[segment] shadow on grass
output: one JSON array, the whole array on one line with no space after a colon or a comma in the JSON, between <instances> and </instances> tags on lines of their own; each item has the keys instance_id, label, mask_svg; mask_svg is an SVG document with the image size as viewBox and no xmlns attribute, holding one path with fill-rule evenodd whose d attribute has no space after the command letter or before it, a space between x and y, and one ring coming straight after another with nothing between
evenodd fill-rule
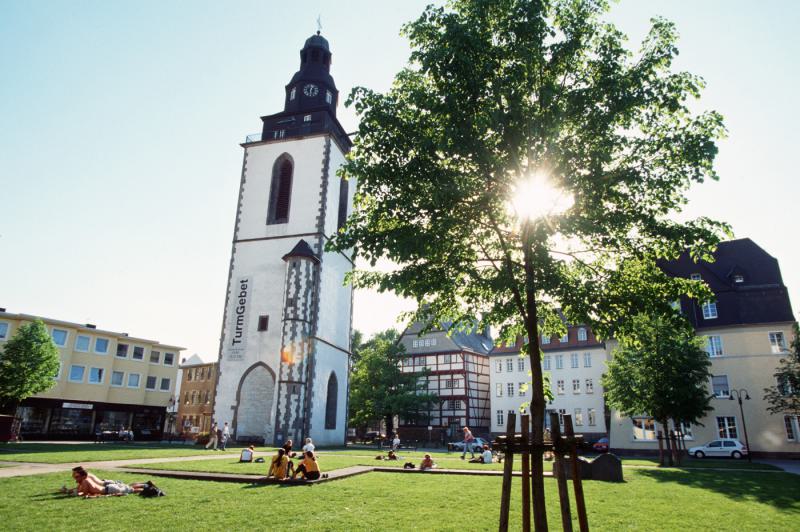
<instances>
[{"instance_id":1,"label":"shadow on grass","mask_svg":"<svg viewBox=\"0 0 800 532\"><path fill-rule=\"evenodd\" d=\"M715 492L737 501L745 501L750 500L773 506L780 509L796 508L800 507L800 481L792 474L707 471L697 470L689 471L654 469L639 469L638 474L644 477L648 477L662 483L674 483L686 486L699 488Z\"/></svg>"}]
</instances>

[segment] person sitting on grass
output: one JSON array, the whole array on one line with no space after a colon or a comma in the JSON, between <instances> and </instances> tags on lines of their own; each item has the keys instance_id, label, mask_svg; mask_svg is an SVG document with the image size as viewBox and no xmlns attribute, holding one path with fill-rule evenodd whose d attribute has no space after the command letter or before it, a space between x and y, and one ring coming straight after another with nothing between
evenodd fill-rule
<instances>
[{"instance_id":1,"label":"person sitting on grass","mask_svg":"<svg viewBox=\"0 0 800 532\"><path fill-rule=\"evenodd\" d=\"M305 444L302 449L303 453L310 451L313 453L315 450L315 446L313 442L311 437L305 439Z\"/></svg>"},{"instance_id":2,"label":"person sitting on grass","mask_svg":"<svg viewBox=\"0 0 800 532\"><path fill-rule=\"evenodd\" d=\"M432 469L436 467L436 465L433 461L430 454L426 453L421 463L420 464L419 469L423 471Z\"/></svg>"},{"instance_id":3,"label":"person sitting on grass","mask_svg":"<svg viewBox=\"0 0 800 532\"><path fill-rule=\"evenodd\" d=\"M254 459L254 449L255 451L254 445L250 445L250 446L242 450L240 457L240 462L245 462L252 463Z\"/></svg>"},{"instance_id":4,"label":"person sitting on grass","mask_svg":"<svg viewBox=\"0 0 800 532\"><path fill-rule=\"evenodd\" d=\"M277 452L276 456L272 459L270 467L268 472L268 476L279 480L284 480L290 473L293 473L293 469L284 449L280 448Z\"/></svg>"},{"instance_id":5,"label":"person sitting on grass","mask_svg":"<svg viewBox=\"0 0 800 532\"><path fill-rule=\"evenodd\" d=\"M398 456L397 456L393 450L389 450L387 456L385 459L390 461L399 460Z\"/></svg>"},{"instance_id":6,"label":"person sitting on grass","mask_svg":"<svg viewBox=\"0 0 800 532\"><path fill-rule=\"evenodd\" d=\"M303 480L318 480L322 476L317 462L312 451L306 451L302 461L295 471L291 478L294 480L297 475L302 475Z\"/></svg>"},{"instance_id":7,"label":"person sitting on grass","mask_svg":"<svg viewBox=\"0 0 800 532\"><path fill-rule=\"evenodd\" d=\"M493 462L491 450L488 445L484 444L483 446L483 450L480 456L469 460L469 463L479 463L488 464Z\"/></svg>"}]
</instances>

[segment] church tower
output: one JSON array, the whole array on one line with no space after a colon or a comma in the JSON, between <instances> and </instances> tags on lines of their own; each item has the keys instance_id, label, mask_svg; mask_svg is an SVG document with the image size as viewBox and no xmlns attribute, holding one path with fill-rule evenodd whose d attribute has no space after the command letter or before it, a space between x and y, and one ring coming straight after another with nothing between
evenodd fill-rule
<instances>
[{"instance_id":1,"label":"church tower","mask_svg":"<svg viewBox=\"0 0 800 532\"><path fill-rule=\"evenodd\" d=\"M330 74L331 54L328 41L318 33L307 40L300 53L300 68L285 88L284 111L263 117L262 134L243 143L244 155L221 338L214 418L218 423L229 422L236 438L280 445L291 437L297 446L307 436L320 445L345 443L352 306L352 288L343 285L345 274L353 268L350 256L324 251L325 240L342 226L352 207L354 185L335 176L352 144L335 116L339 93Z\"/></svg>"}]
</instances>

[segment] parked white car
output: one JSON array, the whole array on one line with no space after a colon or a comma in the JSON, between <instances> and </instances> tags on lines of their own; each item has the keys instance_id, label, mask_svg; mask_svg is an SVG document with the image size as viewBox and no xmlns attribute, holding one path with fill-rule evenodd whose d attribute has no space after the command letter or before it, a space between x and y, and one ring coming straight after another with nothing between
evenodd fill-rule
<instances>
[{"instance_id":1,"label":"parked white car","mask_svg":"<svg viewBox=\"0 0 800 532\"><path fill-rule=\"evenodd\" d=\"M704 445L689 448L688 453L696 458L713 457L730 457L735 459L739 459L748 454L748 450L746 446L736 439L716 439Z\"/></svg>"},{"instance_id":2,"label":"parked white car","mask_svg":"<svg viewBox=\"0 0 800 532\"><path fill-rule=\"evenodd\" d=\"M476 437L472 443L472 450L477 453L483 452L483 445L485 444L491 446L490 442L480 437ZM451 444L451 448L455 451L462 452L464 445L463 441L459 442L455 442Z\"/></svg>"}]
</instances>

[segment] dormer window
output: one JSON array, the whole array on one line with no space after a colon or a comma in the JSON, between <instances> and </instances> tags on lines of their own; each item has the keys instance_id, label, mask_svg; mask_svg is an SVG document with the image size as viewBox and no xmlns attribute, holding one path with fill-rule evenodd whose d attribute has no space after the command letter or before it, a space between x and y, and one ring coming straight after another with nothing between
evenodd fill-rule
<instances>
[{"instance_id":1,"label":"dormer window","mask_svg":"<svg viewBox=\"0 0 800 532\"><path fill-rule=\"evenodd\" d=\"M690 275L690 279L694 281L698 281L702 280L702 279L701 275L697 273L694 273Z\"/></svg>"},{"instance_id":2,"label":"dormer window","mask_svg":"<svg viewBox=\"0 0 800 532\"><path fill-rule=\"evenodd\" d=\"M737 274L733 276L733 282L737 284L743 283L744 282L744 278L743 275Z\"/></svg>"},{"instance_id":3,"label":"dormer window","mask_svg":"<svg viewBox=\"0 0 800 532\"><path fill-rule=\"evenodd\" d=\"M326 91L326 101L328 104L332 104L333 96L331 91Z\"/></svg>"},{"instance_id":4,"label":"dormer window","mask_svg":"<svg viewBox=\"0 0 800 532\"><path fill-rule=\"evenodd\" d=\"M290 101L295 99L296 95L296 87L293 87L290 92L289 99Z\"/></svg>"}]
</instances>

